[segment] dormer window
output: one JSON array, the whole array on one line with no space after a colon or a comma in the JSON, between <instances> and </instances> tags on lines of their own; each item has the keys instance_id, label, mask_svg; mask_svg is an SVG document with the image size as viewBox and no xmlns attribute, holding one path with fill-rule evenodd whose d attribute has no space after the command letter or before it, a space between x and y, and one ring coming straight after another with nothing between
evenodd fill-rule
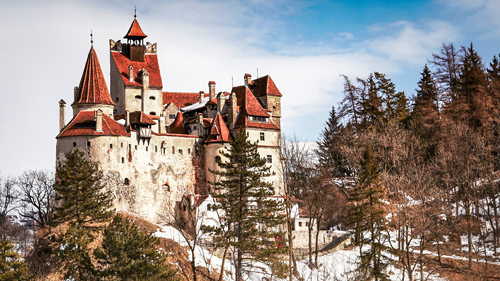
<instances>
[{"instance_id":1,"label":"dormer window","mask_svg":"<svg viewBox=\"0 0 500 281\"><path fill-rule=\"evenodd\" d=\"M269 123L269 119L268 117L256 116L249 116L249 120L253 122L268 123Z\"/></svg>"}]
</instances>

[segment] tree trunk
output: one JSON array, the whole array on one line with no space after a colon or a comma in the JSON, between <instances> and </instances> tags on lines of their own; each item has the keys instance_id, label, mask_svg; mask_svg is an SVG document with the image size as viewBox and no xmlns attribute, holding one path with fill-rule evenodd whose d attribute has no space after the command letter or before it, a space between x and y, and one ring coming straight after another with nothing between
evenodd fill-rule
<instances>
[{"instance_id":1,"label":"tree trunk","mask_svg":"<svg viewBox=\"0 0 500 281\"><path fill-rule=\"evenodd\" d=\"M317 217L316 224L317 227L316 228L315 247L315 258L314 267L317 268L318 268L318 242L319 236L320 224L323 214L323 209L320 209L319 213Z\"/></svg>"},{"instance_id":2,"label":"tree trunk","mask_svg":"<svg viewBox=\"0 0 500 281\"><path fill-rule=\"evenodd\" d=\"M219 277L218 281L223 281L224 269L225 265L225 261L227 253L229 247L227 245L226 248L225 248L222 260L221 268Z\"/></svg>"}]
</instances>

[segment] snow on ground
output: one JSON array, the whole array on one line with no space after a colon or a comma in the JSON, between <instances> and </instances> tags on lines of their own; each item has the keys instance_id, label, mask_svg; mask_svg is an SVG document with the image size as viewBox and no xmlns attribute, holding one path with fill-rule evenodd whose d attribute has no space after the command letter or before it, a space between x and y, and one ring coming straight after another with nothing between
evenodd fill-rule
<instances>
[{"instance_id":1,"label":"snow on ground","mask_svg":"<svg viewBox=\"0 0 500 281\"><path fill-rule=\"evenodd\" d=\"M359 260L359 248L355 248L351 250L342 250L318 257L319 269L310 269L307 264L307 260L302 260L297 262L298 271L301 277L305 281L309 280L320 281L347 280L354 275L357 263ZM201 246L197 246L195 253L196 265L209 268L210 271L219 271L223 261L219 258L210 254L210 252ZM157 237L171 239L179 243L183 246L188 246L188 244L178 230L171 226L162 226L154 235ZM268 267L260 263L253 264L254 271L243 279L250 281L261 281L265 277L269 278L269 274L263 273L258 267L268 271ZM390 265L388 270L390 273L390 280L396 281L403 280L403 271ZM234 280L234 267L232 261L225 260L225 271L227 271L224 277L224 280ZM434 274L427 279L436 281L445 280ZM419 273L417 272L415 274L419 279ZM191 254L188 249L189 257L191 258ZM293 280L299 280L297 277ZM271 280L282 281L278 279ZM232 274L227 274L229 271Z\"/></svg>"}]
</instances>

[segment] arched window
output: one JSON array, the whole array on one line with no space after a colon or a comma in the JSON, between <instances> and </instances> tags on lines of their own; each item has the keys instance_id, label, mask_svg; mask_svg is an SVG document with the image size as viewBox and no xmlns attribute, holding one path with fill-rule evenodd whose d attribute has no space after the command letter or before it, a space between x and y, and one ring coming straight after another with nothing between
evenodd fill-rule
<instances>
[{"instance_id":1,"label":"arched window","mask_svg":"<svg viewBox=\"0 0 500 281\"><path fill-rule=\"evenodd\" d=\"M125 178L124 181L124 185L129 185L130 183L129 179L127 178Z\"/></svg>"}]
</instances>

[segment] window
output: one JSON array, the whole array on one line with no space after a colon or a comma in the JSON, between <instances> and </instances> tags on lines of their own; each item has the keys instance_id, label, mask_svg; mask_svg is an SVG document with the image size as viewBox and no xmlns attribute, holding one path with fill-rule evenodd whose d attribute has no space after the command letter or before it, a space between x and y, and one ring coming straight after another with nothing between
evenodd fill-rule
<instances>
[{"instance_id":1,"label":"window","mask_svg":"<svg viewBox=\"0 0 500 281\"><path fill-rule=\"evenodd\" d=\"M136 94L135 99L141 99L141 95L137 95Z\"/></svg>"},{"instance_id":2,"label":"window","mask_svg":"<svg viewBox=\"0 0 500 281\"><path fill-rule=\"evenodd\" d=\"M113 144L110 144L110 149L114 148L113 147Z\"/></svg>"},{"instance_id":3,"label":"window","mask_svg":"<svg viewBox=\"0 0 500 281\"><path fill-rule=\"evenodd\" d=\"M129 150L131 150L131 144L129 144Z\"/></svg>"},{"instance_id":4,"label":"window","mask_svg":"<svg viewBox=\"0 0 500 281\"><path fill-rule=\"evenodd\" d=\"M272 163L272 155L267 155L267 163Z\"/></svg>"},{"instance_id":5,"label":"window","mask_svg":"<svg viewBox=\"0 0 500 281\"><path fill-rule=\"evenodd\" d=\"M124 179L124 184L127 185L131 184L130 183L129 179L127 178Z\"/></svg>"},{"instance_id":6,"label":"window","mask_svg":"<svg viewBox=\"0 0 500 281\"><path fill-rule=\"evenodd\" d=\"M155 146L155 152L159 151L157 150L157 146Z\"/></svg>"},{"instance_id":7,"label":"window","mask_svg":"<svg viewBox=\"0 0 500 281\"><path fill-rule=\"evenodd\" d=\"M146 153L148 150L148 146L146 146Z\"/></svg>"},{"instance_id":8,"label":"window","mask_svg":"<svg viewBox=\"0 0 500 281\"><path fill-rule=\"evenodd\" d=\"M176 115L177 114L169 114L169 119L175 119Z\"/></svg>"},{"instance_id":9,"label":"window","mask_svg":"<svg viewBox=\"0 0 500 281\"><path fill-rule=\"evenodd\" d=\"M138 145L135 145L135 149L136 151L138 147L136 146Z\"/></svg>"},{"instance_id":10,"label":"window","mask_svg":"<svg viewBox=\"0 0 500 281\"><path fill-rule=\"evenodd\" d=\"M306 227L310 226L309 225L308 221L307 223L306 221Z\"/></svg>"},{"instance_id":11,"label":"window","mask_svg":"<svg viewBox=\"0 0 500 281\"><path fill-rule=\"evenodd\" d=\"M117 103L119 100L119 98L117 96L115 100L116 100Z\"/></svg>"},{"instance_id":12,"label":"window","mask_svg":"<svg viewBox=\"0 0 500 281\"><path fill-rule=\"evenodd\" d=\"M156 113L154 112L150 112L150 115L156 116Z\"/></svg>"},{"instance_id":13,"label":"window","mask_svg":"<svg viewBox=\"0 0 500 281\"><path fill-rule=\"evenodd\" d=\"M172 154L175 154L175 148L176 147L172 146Z\"/></svg>"},{"instance_id":14,"label":"window","mask_svg":"<svg viewBox=\"0 0 500 281\"><path fill-rule=\"evenodd\" d=\"M154 96L150 96L149 99L152 100L156 100L156 97Z\"/></svg>"},{"instance_id":15,"label":"window","mask_svg":"<svg viewBox=\"0 0 500 281\"><path fill-rule=\"evenodd\" d=\"M187 209L186 205L183 206L183 211L186 211Z\"/></svg>"},{"instance_id":16,"label":"window","mask_svg":"<svg viewBox=\"0 0 500 281\"><path fill-rule=\"evenodd\" d=\"M191 149L189 147L187 151L190 156L191 154Z\"/></svg>"},{"instance_id":17,"label":"window","mask_svg":"<svg viewBox=\"0 0 500 281\"><path fill-rule=\"evenodd\" d=\"M299 222L299 227L302 227L302 222Z\"/></svg>"},{"instance_id":18,"label":"window","mask_svg":"<svg viewBox=\"0 0 500 281\"><path fill-rule=\"evenodd\" d=\"M121 142L120 147L123 148L123 143L122 144Z\"/></svg>"},{"instance_id":19,"label":"window","mask_svg":"<svg viewBox=\"0 0 500 281\"><path fill-rule=\"evenodd\" d=\"M179 154L183 155L181 154L183 154L183 150L181 149L179 149Z\"/></svg>"},{"instance_id":20,"label":"window","mask_svg":"<svg viewBox=\"0 0 500 281\"><path fill-rule=\"evenodd\" d=\"M87 147L91 147L91 142L89 141L87 141Z\"/></svg>"},{"instance_id":21,"label":"window","mask_svg":"<svg viewBox=\"0 0 500 281\"><path fill-rule=\"evenodd\" d=\"M196 130L197 128L196 124L194 127L193 125L193 130Z\"/></svg>"},{"instance_id":22,"label":"window","mask_svg":"<svg viewBox=\"0 0 500 281\"><path fill-rule=\"evenodd\" d=\"M263 141L265 140L265 137L264 132L260 132L260 140Z\"/></svg>"},{"instance_id":23,"label":"window","mask_svg":"<svg viewBox=\"0 0 500 281\"><path fill-rule=\"evenodd\" d=\"M267 117L255 116L250 116L250 121L254 121L259 122L267 123L269 122Z\"/></svg>"},{"instance_id":24,"label":"window","mask_svg":"<svg viewBox=\"0 0 500 281\"><path fill-rule=\"evenodd\" d=\"M123 157L121 157L121 163L125 163L125 158Z\"/></svg>"},{"instance_id":25,"label":"window","mask_svg":"<svg viewBox=\"0 0 500 281\"><path fill-rule=\"evenodd\" d=\"M76 147L76 142L73 142L73 147Z\"/></svg>"}]
</instances>

